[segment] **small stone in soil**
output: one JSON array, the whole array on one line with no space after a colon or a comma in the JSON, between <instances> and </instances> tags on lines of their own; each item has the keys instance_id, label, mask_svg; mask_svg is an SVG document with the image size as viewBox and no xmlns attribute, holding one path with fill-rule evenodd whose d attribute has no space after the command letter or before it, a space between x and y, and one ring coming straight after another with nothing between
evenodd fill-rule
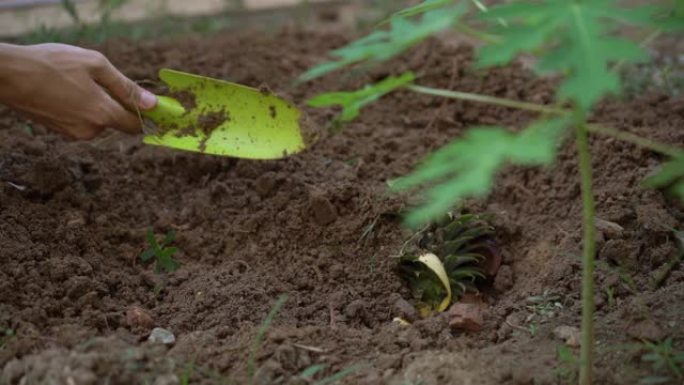
<instances>
[{"instance_id":1,"label":"small stone in soil","mask_svg":"<svg viewBox=\"0 0 684 385\"><path fill-rule=\"evenodd\" d=\"M393 312L392 316L399 317L410 322L414 322L418 317L418 313L414 306L409 303L409 302L402 298L398 298L393 304L392 310Z\"/></svg>"},{"instance_id":2,"label":"small stone in soil","mask_svg":"<svg viewBox=\"0 0 684 385\"><path fill-rule=\"evenodd\" d=\"M577 327L565 325L557 326L553 331L553 335L557 338L563 340L567 346L572 347L578 347L580 344L580 331Z\"/></svg>"},{"instance_id":3,"label":"small stone in soil","mask_svg":"<svg viewBox=\"0 0 684 385\"><path fill-rule=\"evenodd\" d=\"M601 219L596 217L595 222L596 229L604 234L610 238L617 238L621 236L624 229L623 227L616 223Z\"/></svg>"},{"instance_id":4,"label":"small stone in soil","mask_svg":"<svg viewBox=\"0 0 684 385\"><path fill-rule=\"evenodd\" d=\"M175 336L169 331L165 329L161 328L154 328L150 334L148 341L154 343L161 343L167 345L171 345L175 343Z\"/></svg>"},{"instance_id":5,"label":"small stone in soil","mask_svg":"<svg viewBox=\"0 0 684 385\"><path fill-rule=\"evenodd\" d=\"M154 326L154 322L152 318L146 310L138 306L132 305L127 309L126 314L126 322L128 326L132 328L141 327L146 329L150 329Z\"/></svg>"},{"instance_id":6,"label":"small stone in soil","mask_svg":"<svg viewBox=\"0 0 684 385\"><path fill-rule=\"evenodd\" d=\"M463 330L471 332L476 332L481 330L483 325L483 312L481 304L467 303L455 303L450 307L448 314L450 328L457 330Z\"/></svg>"},{"instance_id":7,"label":"small stone in soil","mask_svg":"<svg viewBox=\"0 0 684 385\"><path fill-rule=\"evenodd\" d=\"M161 375L156 378L153 385L176 385L180 384L180 381L178 377L174 374L163 374L165 375Z\"/></svg>"}]
</instances>

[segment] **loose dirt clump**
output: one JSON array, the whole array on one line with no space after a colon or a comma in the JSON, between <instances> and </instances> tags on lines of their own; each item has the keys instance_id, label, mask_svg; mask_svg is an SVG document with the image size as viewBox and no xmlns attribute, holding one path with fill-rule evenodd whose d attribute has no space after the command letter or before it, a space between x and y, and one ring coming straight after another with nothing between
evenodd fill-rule
<instances>
[{"instance_id":1,"label":"loose dirt clump","mask_svg":"<svg viewBox=\"0 0 684 385\"><path fill-rule=\"evenodd\" d=\"M306 110L319 139L307 152L276 161L258 162L185 153L143 145L133 136L107 147L71 142L40 129L28 135L25 121L6 109L0 112L0 332L13 330L0 349L0 378L8 384L64 378L66 367L76 383L109 380L111 384L175 383L188 372L192 383L215 384L228 377L235 383L249 383L247 359L259 327L280 294L289 295L255 355L256 382L301 383L300 372L317 363L325 366L316 379L363 362L345 382L351 384L498 384L559 384L557 349L563 342L552 333L560 326L579 327L581 215L577 169L572 141L563 147L555 164L545 169L511 168L501 174L489 198L466 203L470 212L491 213L503 261L492 288L483 287L478 312L464 321L476 320L478 332L468 332L446 313L423 321L409 310L412 296L395 273L398 253L407 237L399 216L408 202L387 194L386 181L409 172L425 155L473 125L525 126L535 115L501 107L438 99L398 92L365 109L361 117L335 134L329 129L333 111ZM678 250L668 227L683 224L682 207L656 191L642 189L638 182L661 164L662 157L618 141L594 137L597 216L618 226L603 224L597 266L597 384L637 383L654 372L639 359L645 350L633 336L673 338L675 348L683 349L684 271L676 267L657 290L649 286L655 269ZM153 79L159 67L172 67L257 87L267 81L276 91L288 88L294 75L321 61L322 53L346 42L344 34L286 29L278 34L232 31L214 36L170 41L110 42L99 48L132 79ZM288 99L301 101L327 89L353 89L388 75L387 69L416 71L421 84L540 103L552 102L553 88L518 65L484 74L472 69L472 48L431 39L390 64L353 78L331 77L288 90ZM594 115L597 122L670 143L684 143L684 101L650 93L633 101L605 103ZM139 262L149 228L159 234L175 229L180 270L160 276ZM171 348L146 342L149 326L168 329L177 341ZM401 315L417 320L409 327L391 320Z\"/></svg>"},{"instance_id":2,"label":"loose dirt clump","mask_svg":"<svg viewBox=\"0 0 684 385\"><path fill-rule=\"evenodd\" d=\"M196 96L194 92L188 90L178 91L171 92L167 95L177 100L183 107L186 111L186 113L195 109L197 106Z\"/></svg>"},{"instance_id":3,"label":"loose dirt clump","mask_svg":"<svg viewBox=\"0 0 684 385\"><path fill-rule=\"evenodd\" d=\"M214 130L219 127L226 122L230 120L230 117L228 113L225 108L218 111L205 112L198 117L197 121L197 125L203 136L201 141L199 147L200 152L204 152L206 148L206 142L210 137Z\"/></svg>"},{"instance_id":4,"label":"loose dirt clump","mask_svg":"<svg viewBox=\"0 0 684 385\"><path fill-rule=\"evenodd\" d=\"M197 120L197 125L201 131L206 137L210 136L213 131L227 121L230 121L230 116L224 108L218 111L214 111L206 112L200 115Z\"/></svg>"}]
</instances>

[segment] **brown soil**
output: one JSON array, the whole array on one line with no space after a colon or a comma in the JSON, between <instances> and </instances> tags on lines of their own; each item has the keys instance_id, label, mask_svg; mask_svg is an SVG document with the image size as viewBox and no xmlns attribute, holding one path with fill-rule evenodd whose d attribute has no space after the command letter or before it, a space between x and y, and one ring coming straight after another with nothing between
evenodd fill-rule
<instances>
[{"instance_id":1,"label":"brown soil","mask_svg":"<svg viewBox=\"0 0 684 385\"><path fill-rule=\"evenodd\" d=\"M230 120L230 115L224 110L226 109L222 109L218 111L207 112L202 114L198 117L197 125L204 134L205 136L209 136L213 131L215 129L220 126L225 122Z\"/></svg>"},{"instance_id":2,"label":"brown soil","mask_svg":"<svg viewBox=\"0 0 684 385\"><path fill-rule=\"evenodd\" d=\"M201 132L203 136L202 140L199 147L200 152L204 152L206 146L206 142L214 130L230 119L229 113L224 109L217 111L210 111L200 114L197 121L197 126Z\"/></svg>"},{"instance_id":3,"label":"brown soil","mask_svg":"<svg viewBox=\"0 0 684 385\"><path fill-rule=\"evenodd\" d=\"M580 326L579 296L581 232L578 176L573 144L567 142L554 165L545 169L511 168L502 173L489 199L468 203L469 209L493 213L504 260L492 287L485 289L484 327L476 334L450 330L446 315L419 321L406 328L391 321L411 309L410 295L394 272L397 254L407 236L397 215L406 202L386 194L386 181L409 171L423 156L473 125L498 124L521 127L533 116L504 108L438 99L401 92L365 109L362 117L337 133L322 133L311 151L279 161L257 162L205 156L143 146L136 137L108 146L70 142L39 129L36 136L27 135L26 123L7 110L0 113L0 326L17 332L0 347L0 383L119 384L171 384L193 362L192 383L221 383L221 377L247 384L249 351L260 325L280 294L289 295L256 355L256 383L309 384L295 375L315 363L327 365L319 378L358 363L363 365L345 381L352 384L558 384L556 349L564 343L552 333L557 326ZM639 181L662 162L661 156L612 139L592 138L598 216L621 227L601 225L597 279L597 384L627 384L656 373L639 358L644 352L637 338L673 338L677 348L684 349L684 270L678 266L659 289L651 289L650 278L677 250L669 229L682 225L683 209L657 192L639 188ZM516 66L485 73L470 69L471 49L430 40L396 61L361 77L334 76L290 90L291 78L322 59L324 52L346 41L338 34L286 30L276 35L231 32L212 37L170 42L111 42L99 48L133 79L153 79L159 67L169 67L255 86L265 83L298 102L321 91L355 87L408 68L419 73L423 84L537 102L550 102L553 88ZM606 104L597 112L596 121L671 143L684 143L684 101L650 94L625 104ZM150 226L158 235L175 228L181 269L164 276L138 261ZM144 342L150 327L130 327L126 319L132 306L175 334L177 341L171 349ZM333 111L309 111L312 126L328 127Z\"/></svg>"},{"instance_id":4,"label":"brown soil","mask_svg":"<svg viewBox=\"0 0 684 385\"><path fill-rule=\"evenodd\" d=\"M193 92L189 91L175 91L177 92L172 92L168 94L171 98L172 97L177 100L182 105L184 109L188 112L196 108L197 106L196 96Z\"/></svg>"}]
</instances>

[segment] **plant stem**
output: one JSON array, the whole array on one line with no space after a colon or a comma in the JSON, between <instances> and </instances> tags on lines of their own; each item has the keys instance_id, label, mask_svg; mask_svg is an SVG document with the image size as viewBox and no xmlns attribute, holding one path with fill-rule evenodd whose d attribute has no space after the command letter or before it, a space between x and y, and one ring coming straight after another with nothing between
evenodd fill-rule
<instances>
[{"instance_id":1,"label":"plant stem","mask_svg":"<svg viewBox=\"0 0 684 385\"><path fill-rule=\"evenodd\" d=\"M592 175L591 156L589 148L587 126L583 120L576 128L576 143L579 161L583 210L583 224L584 232L582 290L582 313L581 336L580 365L579 385L591 385L592 381L593 347L594 340L593 325L594 301L594 284L593 280L595 245L594 200L592 188Z\"/></svg>"},{"instance_id":2,"label":"plant stem","mask_svg":"<svg viewBox=\"0 0 684 385\"><path fill-rule=\"evenodd\" d=\"M647 37L642 40L639 44L640 47L645 47L662 34L663 30L653 30ZM621 60L615 64L610 70L615 72L618 71L625 65L626 61L625 60Z\"/></svg>"},{"instance_id":3,"label":"plant stem","mask_svg":"<svg viewBox=\"0 0 684 385\"><path fill-rule=\"evenodd\" d=\"M471 93L461 92L414 85L410 85L406 87L415 92L435 96L486 103L541 113L558 115L571 113L568 110L531 103L517 101L508 99L489 96Z\"/></svg>"},{"instance_id":4,"label":"plant stem","mask_svg":"<svg viewBox=\"0 0 684 385\"><path fill-rule=\"evenodd\" d=\"M601 135L613 137L619 140L637 145L637 146L651 150L668 156L675 157L680 156L684 150L648 139L625 131L621 131L616 129L595 124L587 124L587 131Z\"/></svg>"},{"instance_id":5,"label":"plant stem","mask_svg":"<svg viewBox=\"0 0 684 385\"><path fill-rule=\"evenodd\" d=\"M545 114L558 115L564 115L572 113L572 111L560 108L502 98L470 93L440 89L416 85L408 85L408 89L415 92L430 95L497 105L534 112ZM631 133L595 124L586 124L585 129L589 132L601 135L613 137L619 140L626 142L666 155L673 157L681 155L684 150L648 139L639 136Z\"/></svg>"},{"instance_id":6,"label":"plant stem","mask_svg":"<svg viewBox=\"0 0 684 385\"><path fill-rule=\"evenodd\" d=\"M483 13L486 13L490 10L479 0L471 0L478 9ZM509 27L507 23L503 18L499 17L498 19L497 17L497 21L501 26L505 27Z\"/></svg>"},{"instance_id":7,"label":"plant stem","mask_svg":"<svg viewBox=\"0 0 684 385\"><path fill-rule=\"evenodd\" d=\"M480 31L464 24L456 24L455 29L469 36L480 40L486 43L491 44L496 44L501 42L501 38L499 36Z\"/></svg>"}]
</instances>

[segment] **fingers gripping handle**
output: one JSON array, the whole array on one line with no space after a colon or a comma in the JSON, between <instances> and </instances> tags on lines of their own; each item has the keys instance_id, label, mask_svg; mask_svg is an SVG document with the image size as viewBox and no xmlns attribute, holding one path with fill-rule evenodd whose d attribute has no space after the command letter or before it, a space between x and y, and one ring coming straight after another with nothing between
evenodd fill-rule
<instances>
[{"instance_id":1,"label":"fingers gripping handle","mask_svg":"<svg viewBox=\"0 0 684 385\"><path fill-rule=\"evenodd\" d=\"M160 126L170 127L179 121L187 112L180 102L173 98L165 96L158 96L157 106L149 111L141 111L142 116L145 118L146 125L151 126L156 130Z\"/></svg>"}]
</instances>

